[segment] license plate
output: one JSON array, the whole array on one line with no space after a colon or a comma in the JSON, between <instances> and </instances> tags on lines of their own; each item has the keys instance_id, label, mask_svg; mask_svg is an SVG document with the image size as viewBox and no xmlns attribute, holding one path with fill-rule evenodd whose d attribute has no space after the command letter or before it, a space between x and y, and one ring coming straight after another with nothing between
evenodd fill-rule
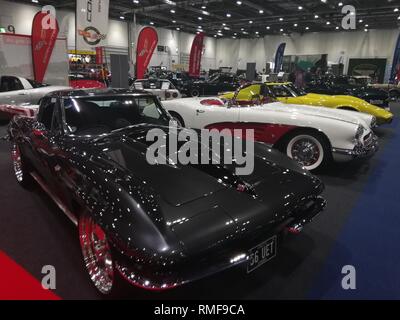
<instances>
[{"instance_id":1,"label":"license plate","mask_svg":"<svg viewBox=\"0 0 400 320\"><path fill-rule=\"evenodd\" d=\"M248 255L249 257L247 267L247 273L250 273L261 266L275 257L277 253L277 236L274 236L266 241L251 249Z\"/></svg>"},{"instance_id":2,"label":"license plate","mask_svg":"<svg viewBox=\"0 0 400 320\"><path fill-rule=\"evenodd\" d=\"M382 100L372 100L371 99L370 104L377 105L383 104L384 101Z\"/></svg>"}]
</instances>

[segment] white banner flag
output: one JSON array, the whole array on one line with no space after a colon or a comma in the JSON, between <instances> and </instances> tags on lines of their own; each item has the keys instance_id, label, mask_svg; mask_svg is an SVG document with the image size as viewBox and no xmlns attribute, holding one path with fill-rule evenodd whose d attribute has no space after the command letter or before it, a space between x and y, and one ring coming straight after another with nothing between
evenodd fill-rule
<instances>
[{"instance_id":1,"label":"white banner flag","mask_svg":"<svg viewBox=\"0 0 400 320\"><path fill-rule=\"evenodd\" d=\"M90 50L94 51L96 47L104 46L107 38L109 13L109 0L77 0L76 24L77 28L76 42L76 50L90 51Z\"/></svg>"}]
</instances>

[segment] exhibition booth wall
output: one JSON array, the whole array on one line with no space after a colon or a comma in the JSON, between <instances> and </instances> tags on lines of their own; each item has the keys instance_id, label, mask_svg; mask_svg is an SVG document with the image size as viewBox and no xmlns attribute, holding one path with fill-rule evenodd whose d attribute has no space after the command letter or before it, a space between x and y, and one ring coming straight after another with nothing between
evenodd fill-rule
<instances>
[{"instance_id":1,"label":"exhibition booth wall","mask_svg":"<svg viewBox=\"0 0 400 320\"><path fill-rule=\"evenodd\" d=\"M267 62L274 62L276 50L280 43L285 42L286 48L285 55L299 55L328 54L328 61L335 64L342 62L346 73L350 58L382 58L387 59L385 80L388 78L388 71L392 63L394 48L399 32L398 28L389 30L377 30L346 32L328 32L282 35L274 35L251 39L234 39L230 38L218 39L205 37L205 50L202 60L202 69L206 70L215 68L232 66L233 70L240 69L245 69L248 62L255 62L258 71L262 71ZM179 31L160 28L156 28L158 33L158 45L164 47L163 51L155 50L149 66L164 66L168 69L188 64L190 51L194 35ZM0 25L13 24L16 34L30 34L33 16L41 7L14 3L9 1L0 0ZM110 20L106 49L107 56L112 53L127 54L129 43L129 30L132 36L139 31L142 26L130 24L120 20ZM75 12L58 10L56 15L60 25L60 35L67 38L68 49L75 49Z\"/></svg>"},{"instance_id":2,"label":"exhibition booth wall","mask_svg":"<svg viewBox=\"0 0 400 320\"><path fill-rule=\"evenodd\" d=\"M344 70L347 71L349 59L354 58L382 58L387 59L387 74L392 63L393 55L399 31L395 29L389 30L377 30L346 32L316 32L303 34L295 33L288 35L265 36L264 38L252 39L219 39L217 43L217 50L216 55L217 67L231 65L233 68L246 69L246 63L251 62L256 62L259 72L265 67L265 62L274 62L276 50L280 43L286 42L285 55L299 55L328 54L328 61L335 64L342 62L344 65Z\"/></svg>"}]
</instances>

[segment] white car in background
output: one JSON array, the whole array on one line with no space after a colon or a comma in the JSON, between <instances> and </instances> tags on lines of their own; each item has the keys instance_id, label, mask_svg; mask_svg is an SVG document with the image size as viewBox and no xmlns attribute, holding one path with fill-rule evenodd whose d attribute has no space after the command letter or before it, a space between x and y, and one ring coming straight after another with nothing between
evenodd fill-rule
<instances>
[{"instance_id":1,"label":"white car in background","mask_svg":"<svg viewBox=\"0 0 400 320\"><path fill-rule=\"evenodd\" d=\"M9 76L5 75L0 77L0 106L4 106L0 110L0 119L10 119L9 114L2 111L5 106L21 106L22 109L24 104L30 104L34 105L38 104L41 98L47 94L51 92L61 90L70 89L70 87L64 86L57 86L42 84L32 80L21 77L13 76Z\"/></svg>"},{"instance_id":2,"label":"white car in background","mask_svg":"<svg viewBox=\"0 0 400 320\"><path fill-rule=\"evenodd\" d=\"M153 94L158 97L163 101L177 99L182 97L181 93L175 87L169 80L163 79L144 79L140 80L136 80L133 84L131 88L132 89L140 90L144 90Z\"/></svg>"},{"instance_id":3,"label":"white car in background","mask_svg":"<svg viewBox=\"0 0 400 320\"><path fill-rule=\"evenodd\" d=\"M289 105L278 102L270 95L270 103L259 102L249 105L240 105L217 98L187 98L163 102L164 106L175 120L182 126L197 129L216 129L220 130L227 129L253 129L256 141L263 142L274 148L278 149L297 161L309 170L314 170L322 167L332 160L341 161L347 161L357 158L373 155L378 150L378 139L371 129L376 121L373 116L350 111L297 105Z\"/></svg>"}]
</instances>

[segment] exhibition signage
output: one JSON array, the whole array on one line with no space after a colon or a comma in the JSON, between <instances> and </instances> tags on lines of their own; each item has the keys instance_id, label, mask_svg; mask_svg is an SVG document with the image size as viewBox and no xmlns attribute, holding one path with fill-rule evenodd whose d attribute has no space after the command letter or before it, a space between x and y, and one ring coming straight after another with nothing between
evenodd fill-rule
<instances>
[{"instance_id":1,"label":"exhibition signage","mask_svg":"<svg viewBox=\"0 0 400 320\"><path fill-rule=\"evenodd\" d=\"M35 16L33 20L32 29L32 35L31 42L32 50L33 68L35 80L39 82L43 82L46 71L49 64L50 60L57 38L59 31L58 23L55 21L54 27L47 27L47 25L43 23L48 17L48 12L38 12Z\"/></svg>"},{"instance_id":2,"label":"exhibition signage","mask_svg":"<svg viewBox=\"0 0 400 320\"><path fill-rule=\"evenodd\" d=\"M109 17L109 0L76 0L76 28L77 32L76 37L76 50L92 50L99 46L104 46L107 38Z\"/></svg>"},{"instance_id":3,"label":"exhibition signage","mask_svg":"<svg viewBox=\"0 0 400 320\"><path fill-rule=\"evenodd\" d=\"M399 34L397 41L395 49L392 67L390 77L390 83L394 83L398 72L400 67L400 36Z\"/></svg>"},{"instance_id":4,"label":"exhibition signage","mask_svg":"<svg viewBox=\"0 0 400 320\"><path fill-rule=\"evenodd\" d=\"M141 29L139 34L137 43L136 62L136 75L137 79L143 79L147 68L149 64L154 51L157 45L158 41L158 37L157 33L155 29L150 27L145 27Z\"/></svg>"},{"instance_id":5,"label":"exhibition signage","mask_svg":"<svg viewBox=\"0 0 400 320\"><path fill-rule=\"evenodd\" d=\"M283 59L286 46L286 43L281 43L283 44L280 44L277 50L275 58L275 64L274 73L277 73L281 71L283 64Z\"/></svg>"},{"instance_id":6,"label":"exhibition signage","mask_svg":"<svg viewBox=\"0 0 400 320\"><path fill-rule=\"evenodd\" d=\"M200 33L195 36L195 37L193 41L190 55L189 68L189 75L192 77L200 77L201 61L203 51L204 33Z\"/></svg>"}]
</instances>

